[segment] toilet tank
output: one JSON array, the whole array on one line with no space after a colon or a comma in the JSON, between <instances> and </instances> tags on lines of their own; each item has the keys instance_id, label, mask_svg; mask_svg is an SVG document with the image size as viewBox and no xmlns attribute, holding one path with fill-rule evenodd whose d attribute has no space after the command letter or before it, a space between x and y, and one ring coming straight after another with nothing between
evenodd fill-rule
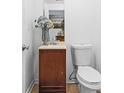
<instances>
[{"instance_id":1,"label":"toilet tank","mask_svg":"<svg viewBox=\"0 0 124 93\"><path fill-rule=\"evenodd\" d=\"M74 65L81 66L79 65L84 66L91 65L92 49L92 45L90 44L73 44L71 48L72 50L72 60Z\"/></svg>"}]
</instances>

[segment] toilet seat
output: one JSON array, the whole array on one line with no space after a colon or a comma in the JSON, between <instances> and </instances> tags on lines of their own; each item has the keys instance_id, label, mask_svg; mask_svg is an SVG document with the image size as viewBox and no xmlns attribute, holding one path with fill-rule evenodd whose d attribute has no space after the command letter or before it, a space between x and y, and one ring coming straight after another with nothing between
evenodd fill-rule
<instances>
[{"instance_id":1,"label":"toilet seat","mask_svg":"<svg viewBox=\"0 0 124 93\"><path fill-rule=\"evenodd\" d=\"M85 83L85 84L96 85L100 85L101 80L101 76L100 73L93 68L89 66L79 66L78 68L77 75L78 79L81 79L79 80Z\"/></svg>"}]
</instances>

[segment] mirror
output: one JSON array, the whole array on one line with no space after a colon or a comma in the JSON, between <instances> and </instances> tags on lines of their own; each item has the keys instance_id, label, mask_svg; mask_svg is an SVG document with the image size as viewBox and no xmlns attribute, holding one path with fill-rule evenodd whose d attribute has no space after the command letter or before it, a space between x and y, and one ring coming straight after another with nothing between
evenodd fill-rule
<instances>
[{"instance_id":1,"label":"mirror","mask_svg":"<svg viewBox=\"0 0 124 93\"><path fill-rule=\"evenodd\" d=\"M43 15L52 21L52 22L54 26L51 30L50 28L49 34L50 32L50 41L64 41L64 32L65 34L64 30L65 32L64 27L64 0L44 0L43 11Z\"/></svg>"}]
</instances>

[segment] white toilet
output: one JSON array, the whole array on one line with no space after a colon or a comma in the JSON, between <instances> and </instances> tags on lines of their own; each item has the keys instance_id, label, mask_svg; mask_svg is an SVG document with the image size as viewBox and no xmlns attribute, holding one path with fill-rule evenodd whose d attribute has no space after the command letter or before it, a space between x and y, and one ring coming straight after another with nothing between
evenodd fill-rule
<instances>
[{"instance_id":1,"label":"white toilet","mask_svg":"<svg viewBox=\"0 0 124 93\"><path fill-rule=\"evenodd\" d=\"M72 45L72 54L74 66L75 66L77 70L76 72L76 76L77 80L79 83L81 87L80 88L80 93L96 93L96 90L99 90L101 86L101 77L100 73L93 68L91 66L92 49L92 45L90 44L76 44Z\"/></svg>"}]
</instances>

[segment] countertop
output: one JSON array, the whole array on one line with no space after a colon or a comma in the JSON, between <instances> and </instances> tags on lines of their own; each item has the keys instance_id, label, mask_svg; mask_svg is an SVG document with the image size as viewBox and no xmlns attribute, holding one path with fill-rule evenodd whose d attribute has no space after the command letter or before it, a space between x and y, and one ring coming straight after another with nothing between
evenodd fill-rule
<instances>
[{"instance_id":1,"label":"countertop","mask_svg":"<svg viewBox=\"0 0 124 93\"><path fill-rule=\"evenodd\" d=\"M66 49L66 45L64 44L59 44L55 45L42 45L38 48L39 50L42 49Z\"/></svg>"}]
</instances>

